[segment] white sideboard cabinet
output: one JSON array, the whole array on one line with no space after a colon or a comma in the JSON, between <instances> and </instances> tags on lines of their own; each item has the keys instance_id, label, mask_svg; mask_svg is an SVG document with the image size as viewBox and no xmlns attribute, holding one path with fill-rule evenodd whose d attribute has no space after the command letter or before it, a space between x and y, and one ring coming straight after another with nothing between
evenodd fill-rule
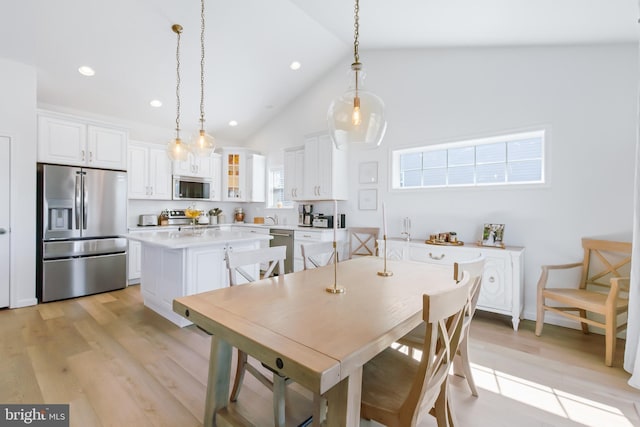
<instances>
[{"instance_id":1,"label":"white sideboard cabinet","mask_svg":"<svg viewBox=\"0 0 640 427\"><path fill-rule=\"evenodd\" d=\"M486 258L485 268L477 308L482 310L511 316L514 330L518 329L520 319L524 306L524 288L523 263L524 247L508 247L504 249L472 245L454 246L433 245L415 241L408 241L397 239L391 239L386 242L387 259L418 261L437 264L451 265L455 262L470 260L482 255ZM384 241L379 239L378 244L380 257L384 254Z\"/></svg>"}]
</instances>

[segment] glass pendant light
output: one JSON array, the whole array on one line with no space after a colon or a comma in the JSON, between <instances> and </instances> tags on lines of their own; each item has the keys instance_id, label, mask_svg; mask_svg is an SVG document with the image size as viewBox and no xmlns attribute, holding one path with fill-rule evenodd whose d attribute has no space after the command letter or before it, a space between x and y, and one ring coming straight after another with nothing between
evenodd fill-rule
<instances>
[{"instance_id":1,"label":"glass pendant light","mask_svg":"<svg viewBox=\"0 0 640 427\"><path fill-rule=\"evenodd\" d=\"M201 77L200 86L201 90L200 95L200 129L196 134L192 142L192 150L197 156L204 157L209 157L215 149L215 140L211 135L207 134L204 128L204 124L205 120L204 115L204 69L205 47L204 41L205 27L205 13L204 0L201 0L201 70Z\"/></svg>"},{"instance_id":2,"label":"glass pendant light","mask_svg":"<svg viewBox=\"0 0 640 427\"><path fill-rule=\"evenodd\" d=\"M176 90L176 96L177 100L176 105L176 137L167 144L167 153L170 159L176 161L182 161L187 160L189 150L187 144L183 142L180 137L180 39L183 28L180 24L174 24L171 28L177 35L176 62L177 62L176 73L177 77Z\"/></svg>"},{"instance_id":3,"label":"glass pendant light","mask_svg":"<svg viewBox=\"0 0 640 427\"><path fill-rule=\"evenodd\" d=\"M354 61L351 65L351 79L352 85L347 91L332 102L328 111L328 124L330 133L337 148L342 149L349 147L356 149L376 149L381 143L386 130L386 120L384 116L384 103L378 96L362 89L364 74L362 65L359 61L359 0L355 0L354 15Z\"/></svg>"}]
</instances>

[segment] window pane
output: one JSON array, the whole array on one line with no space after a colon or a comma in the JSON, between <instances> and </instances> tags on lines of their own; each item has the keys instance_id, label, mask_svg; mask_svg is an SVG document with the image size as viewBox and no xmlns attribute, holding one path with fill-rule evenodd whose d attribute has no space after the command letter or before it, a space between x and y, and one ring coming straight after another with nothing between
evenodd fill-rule
<instances>
[{"instance_id":1,"label":"window pane","mask_svg":"<svg viewBox=\"0 0 640 427\"><path fill-rule=\"evenodd\" d=\"M542 182L542 160L531 160L527 161L513 162L508 165L509 172L508 179L509 182Z\"/></svg>"},{"instance_id":2,"label":"window pane","mask_svg":"<svg viewBox=\"0 0 640 427\"><path fill-rule=\"evenodd\" d=\"M421 171L417 170L410 171L405 171L403 175L403 179L401 185L403 187L417 187L421 185Z\"/></svg>"},{"instance_id":3,"label":"window pane","mask_svg":"<svg viewBox=\"0 0 640 427\"><path fill-rule=\"evenodd\" d=\"M455 166L472 165L475 160L475 147L464 147L462 148L448 149L448 166Z\"/></svg>"},{"instance_id":4,"label":"window pane","mask_svg":"<svg viewBox=\"0 0 640 427\"><path fill-rule=\"evenodd\" d=\"M477 184L502 183L506 182L506 177L505 164L503 163L492 163L494 164L478 165L476 170L477 176Z\"/></svg>"},{"instance_id":5,"label":"window pane","mask_svg":"<svg viewBox=\"0 0 640 427\"><path fill-rule=\"evenodd\" d=\"M540 159L542 156L542 138L532 138L534 139L529 139L507 142L508 158L509 162L520 160Z\"/></svg>"},{"instance_id":6,"label":"window pane","mask_svg":"<svg viewBox=\"0 0 640 427\"><path fill-rule=\"evenodd\" d=\"M474 166L462 166L460 167L450 167L448 171L448 184L453 185L474 184Z\"/></svg>"},{"instance_id":7,"label":"window pane","mask_svg":"<svg viewBox=\"0 0 640 427\"><path fill-rule=\"evenodd\" d=\"M423 153L424 164L424 168L445 167L447 163L447 150L439 150L435 151L427 151Z\"/></svg>"},{"instance_id":8,"label":"window pane","mask_svg":"<svg viewBox=\"0 0 640 427\"><path fill-rule=\"evenodd\" d=\"M504 163L506 159L506 144L503 142L490 144L480 145L476 146L476 161L478 164L489 163L493 163L500 162Z\"/></svg>"},{"instance_id":9,"label":"window pane","mask_svg":"<svg viewBox=\"0 0 640 427\"><path fill-rule=\"evenodd\" d=\"M413 169L421 169L422 165L422 153L419 152L415 153L410 153L401 155L400 160L400 165L402 170Z\"/></svg>"},{"instance_id":10,"label":"window pane","mask_svg":"<svg viewBox=\"0 0 640 427\"><path fill-rule=\"evenodd\" d=\"M423 171L423 186L442 186L446 185L447 181L447 168L433 168L429 169Z\"/></svg>"}]
</instances>

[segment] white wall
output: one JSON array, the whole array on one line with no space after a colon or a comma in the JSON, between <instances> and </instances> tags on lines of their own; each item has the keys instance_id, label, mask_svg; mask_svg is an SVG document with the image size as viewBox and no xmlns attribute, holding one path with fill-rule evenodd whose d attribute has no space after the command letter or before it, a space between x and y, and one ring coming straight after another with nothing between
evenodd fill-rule
<instances>
[{"instance_id":1,"label":"white wall","mask_svg":"<svg viewBox=\"0 0 640 427\"><path fill-rule=\"evenodd\" d=\"M36 72L34 68L0 58L0 130L0 134L11 137L11 270L10 307L19 307L36 304L35 291L35 268L36 186Z\"/></svg>"},{"instance_id":2,"label":"white wall","mask_svg":"<svg viewBox=\"0 0 640 427\"><path fill-rule=\"evenodd\" d=\"M350 200L344 206L348 225L380 226L381 211L358 211L357 196L359 188L378 188L379 203L386 200L390 236L400 235L402 217L409 216L413 224L412 237L424 240L430 232L457 231L461 240L471 243L479 239L482 225L487 222L505 223L505 243L525 247L525 319L535 319L536 286L541 264L570 262L581 258L580 237L588 236L630 235L632 227L632 197L637 108L638 65L637 44L587 46L445 49L362 52L361 58L368 72L367 88L385 100L388 128L381 149L350 155ZM389 161L391 148L438 143L539 127L548 129L549 185L536 188L472 189L447 189L403 192L389 192ZM346 69L352 60L346 57L343 65L335 69L246 144L277 157L282 147L301 145L303 135L326 128L326 111L331 100L346 89ZM377 161L379 165L379 185L367 186L357 184L358 164L364 161Z\"/></svg>"}]
</instances>

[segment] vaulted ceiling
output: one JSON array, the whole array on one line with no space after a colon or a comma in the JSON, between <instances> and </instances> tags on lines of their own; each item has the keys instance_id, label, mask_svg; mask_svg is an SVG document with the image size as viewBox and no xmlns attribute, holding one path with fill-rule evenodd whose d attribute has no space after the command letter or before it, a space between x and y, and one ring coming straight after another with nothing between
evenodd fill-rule
<instances>
[{"instance_id":1,"label":"vaulted ceiling","mask_svg":"<svg viewBox=\"0 0 640 427\"><path fill-rule=\"evenodd\" d=\"M38 70L38 104L58 106L173 129L176 115L176 36L171 30L172 23L184 26L181 45L181 116L183 129L194 129L198 126L200 82L200 0L20 0L3 2L0 6L0 57L32 65ZM348 66L353 47L353 0L206 0L205 108L207 129L217 137L242 142L326 72L341 62ZM638 1L630 0L361 0L360 5L360 50L431 47L508 46L637 42ZM95 68L96 75L88 79L76 71L81 64ZM154 98L163 102L162 108L151 108L148 103ZM291 61L299 61L302 66L297 72L289 68ZM236 120L239 126L229 127L229 120Z\"/></svg>"}]
</instances>

